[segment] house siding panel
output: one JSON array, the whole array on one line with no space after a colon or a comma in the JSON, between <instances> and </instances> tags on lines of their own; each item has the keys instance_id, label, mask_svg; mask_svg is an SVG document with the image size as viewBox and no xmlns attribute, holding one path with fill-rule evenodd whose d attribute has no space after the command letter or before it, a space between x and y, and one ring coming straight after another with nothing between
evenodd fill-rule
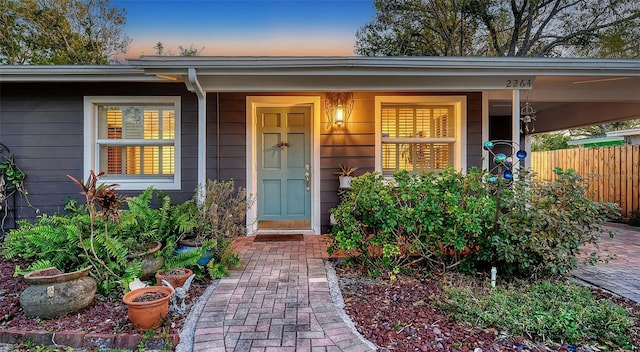
<instances>
[{"instance_id":1,"label":"house siding panel","mask_svg":"<svg viewBox=\"0 0 640 352\"><path fill-rule=\"evenodd\" d=\"M25 186L28 191L30 202L44 213L61 212L66 198L73 197L79 200L78 188L69 181L66 175L70 174L78 177L83 175L84 147L84 127L83 96L181 95L183 142L189 142L196 139L197 102L194 94L188 92L182 83L151 84L139 83L1 83L0 88L0 142L6 145L14 155L18 165L27 175ZM177 201L191 198L196 185L195 178L196 163L194 159L184 158L182 164L182 187L184 191L167 192ZM32 219L37 215L35 211L27 206L21 197L16 197L16 219ZM181 156L197 153L196 144L184 144ZM11 214L4 227L9 228L15 225Z\"/></svg>"},{"instance_id":2,"label":"house siding panel","mask_svg":"<svg viewBox=\"0 0 640 352\"><path fill-rule=\"evenodd\" d=\"M14 152L18 164L28 175L26 186L33 204L43 212L49 213L61 210L65 198L72 196L79 198L77 187L66 179L66 174L83 175L83 96L181 95L182 119L182 191L168 191L175 201L182 201L192 197L197 184L197 97L188 91L182 83L151 84L147 83L103 83L99 84L77 83L7 84L0 85L0 140ZM358 92L353 95L355 100L354 112L345 127L328 126L322 105L320 121L320 200L322 232L329 231L329 210L338 204L338 180L334 174L340 162L359 166L358 174L375 170L375 95L467 95L467 163L469 167L481 165L482 125L481 93L420 93ZM207 176L211 179L235 179L237 186L246 186L246 97L258 95L297 95L290 92L262 94L255 93L207 93L207 125ZM33 218L37 214L18 198L18 218ZM324 100L324 93L310 93L298 95L319 96Z\"/></svg>"}]
</instances>

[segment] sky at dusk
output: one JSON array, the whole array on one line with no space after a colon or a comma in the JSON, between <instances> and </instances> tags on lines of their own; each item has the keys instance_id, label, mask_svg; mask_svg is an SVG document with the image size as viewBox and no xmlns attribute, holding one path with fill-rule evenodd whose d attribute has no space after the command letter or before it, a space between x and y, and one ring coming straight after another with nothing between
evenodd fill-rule
<instances>
[{"instance_id":1,"label":"sky at dusk","mask_svg":"<svg viewBox=\"0 0 640 352\"><path fill-rule=\"evenodd\" d=\"M162 42L166 51L177 55L179 46L203 49L202 55L223 56L341 56L354 55L355 34L358 28L371 20L375 13L372 0L213 0L111 0L112 6L126 9L127 22L124 31L133 41L123 58L135 58L141 55L154 55L156 42Z\"/></svg>"}]
</instances>

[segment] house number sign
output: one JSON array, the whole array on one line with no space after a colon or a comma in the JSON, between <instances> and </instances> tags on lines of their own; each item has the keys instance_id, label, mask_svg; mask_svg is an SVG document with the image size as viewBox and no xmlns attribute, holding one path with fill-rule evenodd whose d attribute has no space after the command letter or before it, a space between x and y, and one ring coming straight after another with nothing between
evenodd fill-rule
<instances>
[{"instance_id":1,"label":"house number sign","mask_svg":"<svg viewBox=\"0 0 640 352\"><path fill-rule=\"evenodd\" d=\"M531 88L532 86L531 79L507 79L505 82L505 87L508 88Z\"/></svg>"}]
</instances>

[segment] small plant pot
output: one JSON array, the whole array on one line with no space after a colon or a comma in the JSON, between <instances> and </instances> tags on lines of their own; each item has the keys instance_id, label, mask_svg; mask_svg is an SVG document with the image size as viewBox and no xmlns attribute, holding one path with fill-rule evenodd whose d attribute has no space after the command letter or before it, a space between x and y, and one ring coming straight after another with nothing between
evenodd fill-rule
<instances>
[{"instance_id":1,"label":"small plant pot","mask_svg":"<svg viewBox=\"0 0 640 352\"><path fill-rule=\"evenodd\" d=\"M339 176L339 180L340 188L351 188L351 185L353 177L351 176Z\"/></svg>"},{"instance_id":2,"label":"small plant pot","mask_svg":"<svg viewBox=\"0 0 640 352\"><path fill-rule=\"evenodd\" d=\"M177 255L178 254L185 252L196 250L200 247L196 242L188 240L179 240L177 243L178 245L175 251ZM197 263L202 266L206 266L213 258L215 252L211 249L206 250L198 260Z\"/></svg>"},{"instance_id":3,"label":"small plant pot","mask_svg":"<svg viewBox=\"0 0 640 352\"><path fill-rule=\"evenodd\" d=\"M160 326L168 313L169 307L169 301L175 290L165 286L148 286L143 288L137 289L124 294L123 301L128 306L128 317L135 328L141 331L145 331Z\"/></svg>"},{"instance_id":4,"label":"small plant pot","mask_svg":"<svg viewBox=\"0 0 640 352\"><path fill-rule=\"evenodd\" d=\"M163 284L162 282L163 280L169 283L175 289L183 286L187 279L193 274L192 270L185 268L174 268L166 270L160 271L155 274L156 282L158 286L162 286Z\"/></svg>"}]
</instances>

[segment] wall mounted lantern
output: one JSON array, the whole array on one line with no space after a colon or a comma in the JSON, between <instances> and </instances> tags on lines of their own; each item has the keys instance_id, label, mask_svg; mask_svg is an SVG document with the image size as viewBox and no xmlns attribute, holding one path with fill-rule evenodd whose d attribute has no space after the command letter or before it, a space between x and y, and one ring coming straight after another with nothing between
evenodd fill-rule
<instances>
[{"instance_id":1,"label":"wall mounted lantern","mask_svg":"<svg viewBox=\"0 0 640 352\"><path fill-rule=\"evenodd\" d=\"M341 92L332 92L326 94L325 105L325 111L327 118L327 128L331 128L332 123L340 127L346 124L352 112L354 104L353 93Z\"/></svg>"}]
</instances>

